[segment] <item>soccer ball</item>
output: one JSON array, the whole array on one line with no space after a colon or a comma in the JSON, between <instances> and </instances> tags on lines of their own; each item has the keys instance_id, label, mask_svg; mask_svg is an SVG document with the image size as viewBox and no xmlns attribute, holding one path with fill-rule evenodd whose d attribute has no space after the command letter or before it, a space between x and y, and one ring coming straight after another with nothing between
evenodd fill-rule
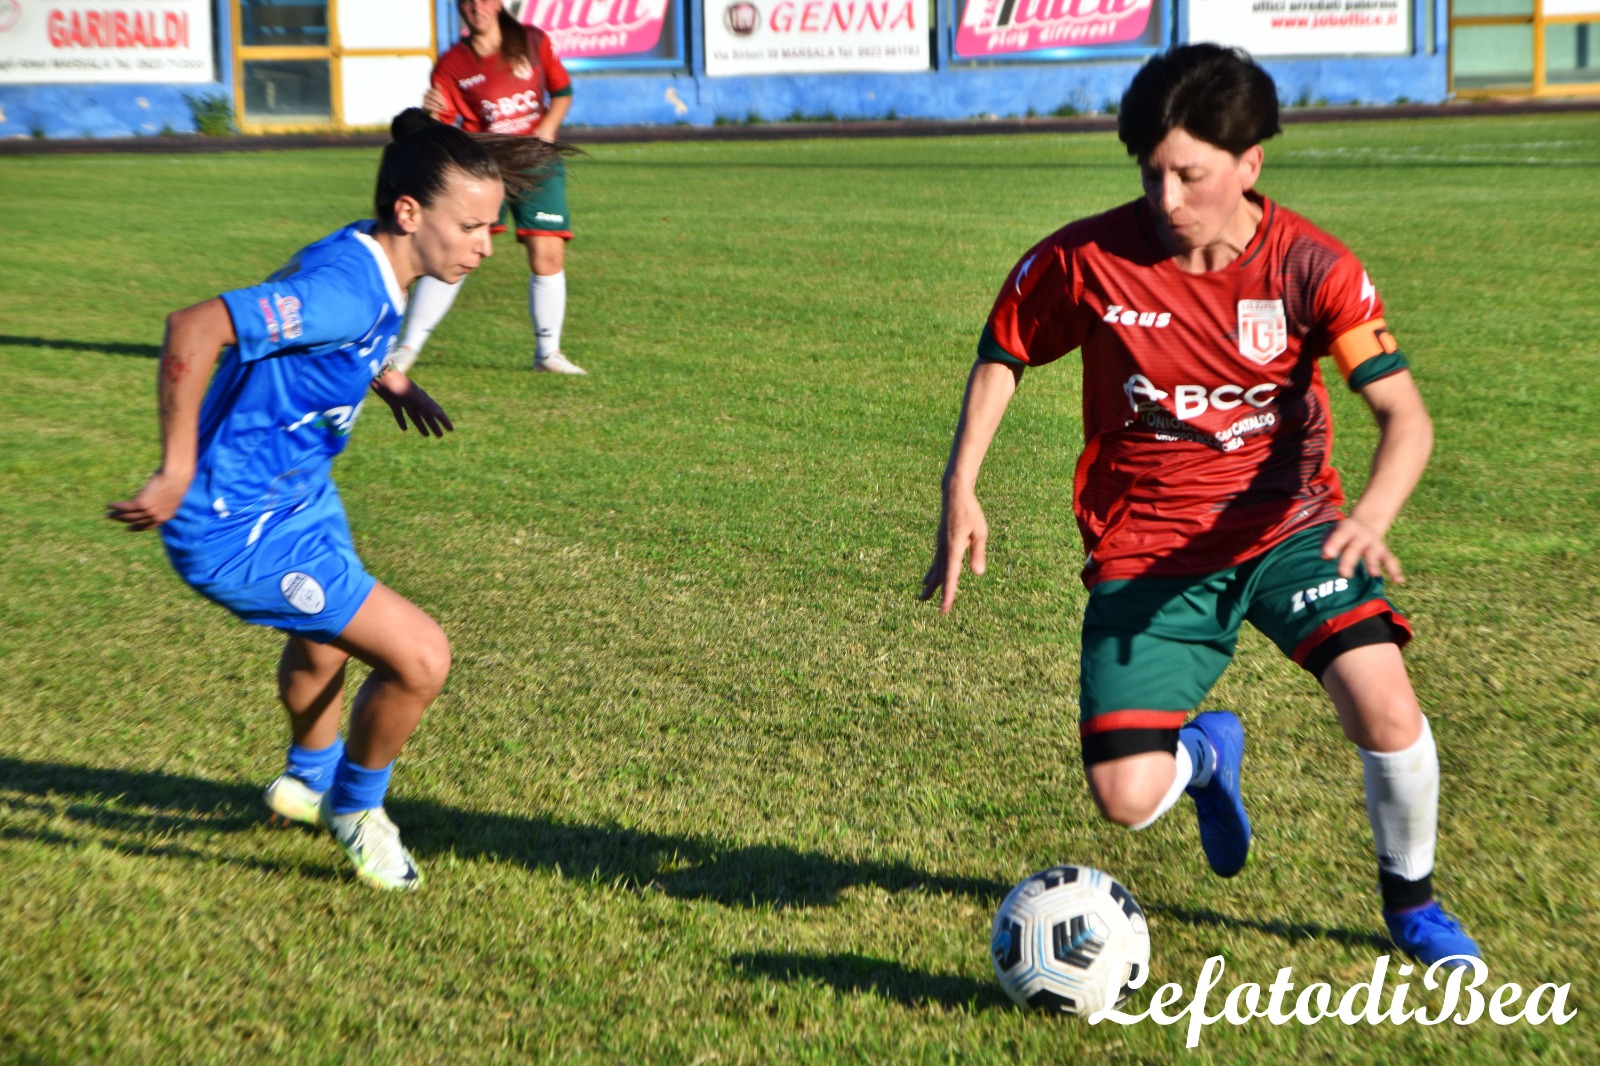
<instances>
[{"instance_id":1,"label":"soccer ball","mask_svg":"<svg viewBox=\"0 0 1600 1066\"><path fill-rule=\"evenodd\" d=\"M1061 865L1038 872L1019 883L1006 897L995 916L991 936L991 954L997 978L1008 997L1021 1006L1086 1016L1127 999L1133 983L1141 982L1149 966L1150 942L1145 914L1129 892L1107 874L1087 866Z\"/></svg>"}]
</instances>

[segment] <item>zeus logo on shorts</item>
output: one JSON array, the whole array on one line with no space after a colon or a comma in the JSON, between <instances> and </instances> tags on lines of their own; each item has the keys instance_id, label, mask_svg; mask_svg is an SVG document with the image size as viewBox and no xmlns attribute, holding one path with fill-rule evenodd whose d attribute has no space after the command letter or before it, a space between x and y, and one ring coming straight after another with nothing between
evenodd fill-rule
<instances>
[{"instance_id":1,"label":"zeus logo on shorts","mask_svg":"<svg viewBox=\"0 0 1600 1066\"><path fill-rule=\"evenodd\" d=\"M1349 587L1349 580L1340 576L1339 578L1325 581L1314 587L1294 592L1291 598L1292 613L1299 613L1306 610L1309 604L1337 593L1346 591Z\"/></svg>"},{"instance_id":2,"label":"zeus logo on shorts","mask_svg":"<svg viewBox=\"0 0 1600 1066\"><path fill-rule=\"evenodd\" d=\"M290 606L308 615L320 614L326 606L326 598L323 588L311 576L300 572L288 572L280 580L280 591Z\"/></svg>"}]
</instances>

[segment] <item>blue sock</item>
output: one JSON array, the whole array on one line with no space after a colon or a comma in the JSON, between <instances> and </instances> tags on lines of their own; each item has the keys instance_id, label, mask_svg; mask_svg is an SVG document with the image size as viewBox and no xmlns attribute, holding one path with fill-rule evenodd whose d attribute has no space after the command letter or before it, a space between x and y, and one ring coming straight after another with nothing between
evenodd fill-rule
<instances>
[{"instance_id":1,"label":"blue sock","mask_svg":"<svg viewBox=\"0 0 1600 1066\"><path fill-rule=\"evenodd\" d=\"M340 758L329 796L330 810L335 814L344 814L382 806L393 767L392 762L379 769L368 769L353 763L347 758Z\"/></svg>"},{"instance_id":2,"label":"blue sock","mask_svg":"<svg viewBox=\"0 0 1600 1066\"><path fill-rule=\"evenodd\" d=\"M1188 749L1193 767L1191 785L1203 786L1210 783L1211 775L1215 768L1215 752L1210 742L1200 730L1191 726L1183 726L1178 733L1178 743Z\"/></svg>"},{"instance_id":3,"label":"blue sock","mask_svg":"<svg viewBox=\"0 0 1600 1066\"><path fill-rule=\"evenodd\" d=\"M344 753L343 739L336 739L330 746L319 750L312 750L293 743L289 746L285 772L302 781L315 792L325 792L331 785L336 767Z\"/></svg>"}]
</instances>

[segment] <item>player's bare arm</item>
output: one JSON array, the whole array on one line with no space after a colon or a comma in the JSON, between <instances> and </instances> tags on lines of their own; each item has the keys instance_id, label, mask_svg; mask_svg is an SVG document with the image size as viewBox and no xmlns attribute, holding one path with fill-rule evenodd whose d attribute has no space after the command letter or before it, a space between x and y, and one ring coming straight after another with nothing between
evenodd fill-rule
<instances>
[{"instance_id":1,"label":"player's bare arm","mask_svg":"<svg viewBox=\"0 0 1600 1066\"><path fill-rule=\"evenodd\" d=\"M169 314L159 367L158 388L159 419L162 433L162 464L132 499L107 504L107 518L127 524L131 532L145 530L164 523L176 513L193 478L197 460L199 411L221 348L237 341L231 317L220 297Z\"/></svg>"},{"instance_id":2,"label":"player's bare arm","mask_svg":"<svg viewBox=\"0 0 1600 1066\"><path fill-rule=\"evenodd\" d=\"M572 105L573 99L572 95L554 96L550 101L548 110L534 130L534 136L544 141L553 143L558 139L560 127Z\"/></svg>"},{"instance_id":3,"label":"player's bare arm","mask_svg":"<svg viewBox=\"0 0 1600 1066\"><path fill-rule=\"evenodd\" d=\"M979 469L1022 375L1022 367L979 359L970 373L963 405L942 484L942 505L933 561L924 578L919 600L929 600L940 587L944 589L939 612L948 614L955 599L963 558L970 554L970 568L974 574L982 574L986 568L987 523L974 491Z\"/></svg>"},{"instance_id":4,"label":"player's bare arm","mask_svg":"<svg viewBox=\"0 0 1600 1066\"><path fill-rule=\"evenodd\" d=\"M1369 572L1403 583L1405 578L1398 560L1385 544L1386 534L1422 475L1432 451L1433 433L1431 421L1410 371L1399 371L1369 384L1361 391L1379 426L1379 441L1374 454L1369 482L1347 518L1336 526L1323 546L1324 558L1338 558L1340 575L1350 577L1358 560L1364 562Z\"/></svg>"}]
</instances>

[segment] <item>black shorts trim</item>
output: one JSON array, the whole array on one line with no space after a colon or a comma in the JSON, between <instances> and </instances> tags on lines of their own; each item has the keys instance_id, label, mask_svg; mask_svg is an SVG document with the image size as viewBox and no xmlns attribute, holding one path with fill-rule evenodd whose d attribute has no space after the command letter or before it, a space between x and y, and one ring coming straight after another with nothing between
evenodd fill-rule
<instances>
[{"instance_id":1,"label":"black shorts trim","mask_svg":"<svg viewBox=\"0 0 1600 1066\"><path fill-rule=\"evenodd\" d=\"M1081 740L1083 763L1085 767L1129 756L1151 752L1162 752L1175 755L1178 743L1178 729L1128 728L1084 735Z\"/></svg>"},{"instance_id":2,"label":"black shorts trim","mask_svg":"<svg viewBox=\"0 0 1600 1066\"><path fill-rule=\"evenodd\" d=\"M1323 674L1334 659L1344 652L1361 647L1386 643L1403 645L1408 635L1385 613L1369 617L1332 633L1304 657L1302 666L1321 682Z\"/></svg>"}]
</instances>

